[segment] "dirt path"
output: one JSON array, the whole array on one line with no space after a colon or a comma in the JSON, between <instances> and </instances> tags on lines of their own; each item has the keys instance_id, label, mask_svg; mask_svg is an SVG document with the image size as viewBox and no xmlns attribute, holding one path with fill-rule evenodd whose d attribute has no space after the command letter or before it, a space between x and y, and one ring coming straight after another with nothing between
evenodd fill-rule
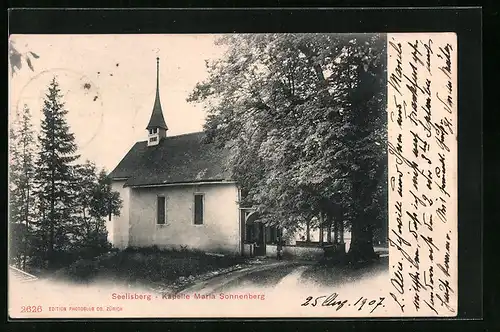
<instances>
[{"instance_id":1,"label":"dirt path","mask_svg":"<svg viewBox=\"0 0 500 332\"><path fill-rule=\"evenodd\" d=\"M200 282L180 292L180 294L190 294L194 293L209 294L216 292L232 290L230 289L246 288L250 286L261 287L272 287L279 283L281 279L290 273L302 263L287 261L282 261L280 262L271 262L252 266L226 274L218 276L208 280Z\"/></svg>"}]
</instances>

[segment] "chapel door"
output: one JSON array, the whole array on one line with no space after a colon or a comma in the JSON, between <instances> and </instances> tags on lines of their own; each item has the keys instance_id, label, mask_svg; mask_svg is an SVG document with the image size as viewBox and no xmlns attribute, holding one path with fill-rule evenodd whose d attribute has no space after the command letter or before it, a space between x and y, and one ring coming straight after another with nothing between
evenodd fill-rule
<instances>
[{"instance_id":1,"label":"chapel door","mask_svg":"<svg viewBox=\"0 0 500 332\"><path fill-rule=\"evenodd\" d=\"M255 256L265 256L266 254L265 232L265 226L264 224L259 222L254 224L255 230Z\"/></svg>"}]
</instances>

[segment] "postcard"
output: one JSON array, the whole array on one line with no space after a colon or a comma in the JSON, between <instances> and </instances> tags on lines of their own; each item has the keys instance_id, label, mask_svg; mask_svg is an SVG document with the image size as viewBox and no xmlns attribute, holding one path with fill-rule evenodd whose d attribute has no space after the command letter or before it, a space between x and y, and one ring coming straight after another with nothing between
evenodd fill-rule
<instances>
[{"instance_id":1,"label":"postcard","mask_svg":"<svg viewBox=\"0 0 500 332\"><path fill-rule=\"evenodd\" d=\"M9 248L8 305L10 318L154 318L457 317L458 295L457 158L457 38L455 33L408 33L111 34L11 35L9 41Z\"/></svg>"}]
</instances>

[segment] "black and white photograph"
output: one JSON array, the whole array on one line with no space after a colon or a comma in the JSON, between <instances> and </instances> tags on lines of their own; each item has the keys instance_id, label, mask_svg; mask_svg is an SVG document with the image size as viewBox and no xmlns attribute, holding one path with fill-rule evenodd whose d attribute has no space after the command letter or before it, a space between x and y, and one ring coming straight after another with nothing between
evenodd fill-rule
<instances>
[{"instance_id":1,"label":"black and white photograph","mask_svg":"<svg viewBox=\"0 0 500 332\"><path fill-rule=\"evenodd\" d=\"M449 33L236 33L228 34L122 34L11 35L9 39L9 209L8 278L9 316L17 318L355 317L455 316L457 307L456 80L456 35Z\"/></svg>"}]
</instances>

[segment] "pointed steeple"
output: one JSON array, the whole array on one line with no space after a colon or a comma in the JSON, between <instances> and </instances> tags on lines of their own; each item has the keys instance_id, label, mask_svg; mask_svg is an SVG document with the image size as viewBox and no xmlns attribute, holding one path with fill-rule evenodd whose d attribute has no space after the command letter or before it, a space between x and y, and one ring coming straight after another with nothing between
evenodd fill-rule
<instances>
[{"instance_id":1,"label":"pointed steeple","mask_svg":"<svg viewBox=\"0 0 500 332\"><path fill-rule=\"evenodd\" d=\"M159 59L157 56L157 74L156 91L156 95L154 103L153 109L150 120L146 128L147 129L156 129L154 128L168 130L163 114L161 105L160 101L159 88Z\"/></svg>"}]
</instances>

